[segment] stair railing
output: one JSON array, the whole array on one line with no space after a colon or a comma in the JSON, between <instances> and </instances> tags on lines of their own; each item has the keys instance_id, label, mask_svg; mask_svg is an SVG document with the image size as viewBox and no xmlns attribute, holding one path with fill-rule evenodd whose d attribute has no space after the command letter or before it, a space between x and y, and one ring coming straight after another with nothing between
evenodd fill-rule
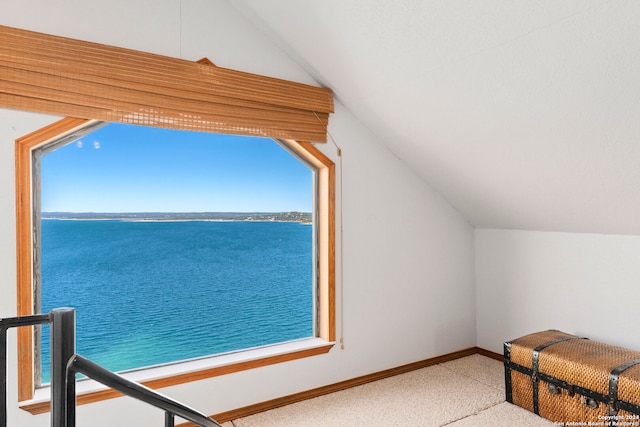
<instances>
[{"instance_id":1,"label":"stair railing","mask_svg":"<svg viewBox=\"0 0 640 427\"><path fill-rule=\"evenodd\" d=\"M75 353L75 310L70 308L53 309L49 314L0 319L0 427L7 427L7 392L6 388L7 372L7 329L17 327L30 326L51 323L51 427L75 427L76 391L76 374L80 373L108 387L165 411L165 427L174 427L176 415L201 427L222 427L218 423L209 417L158 392L110 371Z\"/></svg>"}]
</instances>

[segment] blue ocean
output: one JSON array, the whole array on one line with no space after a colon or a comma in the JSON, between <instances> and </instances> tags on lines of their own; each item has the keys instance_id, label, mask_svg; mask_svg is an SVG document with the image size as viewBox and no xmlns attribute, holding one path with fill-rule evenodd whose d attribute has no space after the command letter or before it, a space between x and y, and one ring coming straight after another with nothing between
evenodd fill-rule
<instances>
[{"instance_id":1,"label":"blue ocean","mask_svg":"<svg viewBox=\"0 0 640 427\"><path fill-rule=\"evenodd\" d=\"M77 352L111 370L119 371L171 362L313 336L312 229L310 225L291 222L211 221L153 221L143 222L112 220L65 220L43 219L41 229L42 252L41 267L42 287L41 302L43 314L58 306L76 308ZM49 382L49 330L42 328L42 383Z\"/></svg>"}]
</instances>

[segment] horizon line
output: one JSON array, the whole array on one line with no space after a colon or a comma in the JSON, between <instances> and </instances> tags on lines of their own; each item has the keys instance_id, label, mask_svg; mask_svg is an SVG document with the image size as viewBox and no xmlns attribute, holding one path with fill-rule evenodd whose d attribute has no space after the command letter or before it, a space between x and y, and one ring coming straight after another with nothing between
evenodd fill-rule
<instances>
[{"instance_id":1,"label":"horizon line","mask_svg":"<svg viewBox=\"0 0 640 427\"><path fill-rule=\"evenodd\" d=\"M283 210L281 211L112 211L114 212L106 211L41 211L41 214L263 214L286 213L304 213L308 214L312 213L311 211L289 210Z\"/></svg>"}]
</instances>

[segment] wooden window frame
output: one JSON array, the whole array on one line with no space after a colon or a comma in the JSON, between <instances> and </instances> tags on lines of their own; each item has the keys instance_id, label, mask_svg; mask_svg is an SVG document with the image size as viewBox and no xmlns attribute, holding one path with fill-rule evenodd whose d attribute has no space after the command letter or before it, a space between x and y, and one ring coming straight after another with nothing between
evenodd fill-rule
<instances>
[{"instance_id":1,"label":"wooden window frame","mask_svg":"<svg viewBox=\"0 0 640 427\"><path fill-rule=\"evenodd\" d=\"M316 247L317 255L317 336L327 343L319 346L222 366L215 366L194 372L178 374L141 382L151 388L160 388L213 377L330 352L336 339L335 300L335 164L311 143L289 139L278 139L289 149L317 170L317 199L316 203L317 237ZM34 284L34 199L37 195L34 190L33 151L82 130L98 121L79 118L66 118L16 140L15 147L16 174L17 292L17 314L21 316L34 314L35 309ZM50 401L29 402L34 398L35 389L34 366L34 327L27 327L18 329L18 398L22 408L34 414L48 412ZM77 404L84 404L117 397L119 393L112 390L101 390L78 395Z\"/></svg>"}]
</instances>

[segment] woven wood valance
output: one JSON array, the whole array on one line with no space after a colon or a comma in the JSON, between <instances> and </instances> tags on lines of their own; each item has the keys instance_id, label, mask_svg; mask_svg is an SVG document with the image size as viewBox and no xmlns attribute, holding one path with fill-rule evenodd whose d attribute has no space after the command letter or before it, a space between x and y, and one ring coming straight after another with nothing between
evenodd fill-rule
<instances>
[{"instance_id":1,"label":"woven wood valance","mask_svg":"<svg viewBox=\"0 0 640 427\"><path fill-rule=\"evenodd\" d=\"M0 26L0 107L82 118L186 130L259 136L325 143L329 114L333 112L333 93L328 89L216 67L207 61L195 62L127 49Z\"/></svg>"}]
</instances>

